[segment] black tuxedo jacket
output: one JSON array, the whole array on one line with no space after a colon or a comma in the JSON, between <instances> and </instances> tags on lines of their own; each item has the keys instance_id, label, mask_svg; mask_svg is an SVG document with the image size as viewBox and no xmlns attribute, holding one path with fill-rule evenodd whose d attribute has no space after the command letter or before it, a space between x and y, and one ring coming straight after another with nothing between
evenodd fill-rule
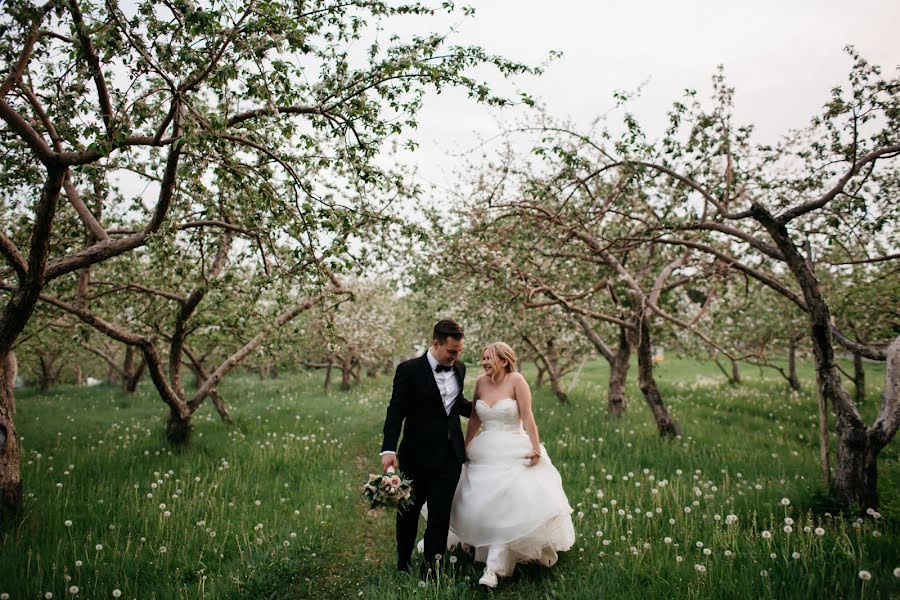
<instances>
[{"instance_id":1,"label":"black tuxedo jacket","mask_svg":"<svg viewBox=\"0 0 900 600\"><path fill-rule=\"evenodd\" d=\"M420 357L408 360L398 365L393 382L393 389L384 424L382 451L396 451L402 470L409 474L423 474L444 464L450 446L461 464L466 461L464 441L459 416L471 417L472 403L463 397L463 386L465 375L465 365L457 360L452 368L457 378L460 391L448 415L426 354ZM397 444L402 428L403 436L398 448Z\"/></svg>"}]
</instances>

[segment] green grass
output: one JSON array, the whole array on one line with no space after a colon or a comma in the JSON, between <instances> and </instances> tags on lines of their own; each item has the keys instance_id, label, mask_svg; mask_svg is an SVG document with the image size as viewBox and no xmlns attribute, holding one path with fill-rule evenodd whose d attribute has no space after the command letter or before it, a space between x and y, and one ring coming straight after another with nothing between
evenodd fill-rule
<instances>
[{"instance_id":1,"label":"green grass","mask_svg":"<svg viewBox=\"0 0 900 600\"><path fill-rule=\"evenodd\" d=\"M124 598L483 598L475 586L481 570L459 549L446 558L442 577L426 584L394 572L393 514L368 513L358 492L366 473L377 468L381 425L389 391L389 378L368 382L348 393L320 394L320 374L300 374L277 380L232 378L220 388L236 419L235 427L224 426L208 405L199 411L192 448L184 452L169 451L162 436L164 407L146 384L131 398L115 387L59 388L45 395L20 389L17 421L23 444L24 515L15 529L0 537L0 591L13 598L70 598L69 587L78 586L77 597L110 598L117 588ZM744 384L729 387L714 365L670 359L657 366L664 399L684 429L682 440L661 441L637 390L630 387L628 415L612 423L605 415L606 367L598 362L584 366L571 388L571 406L560 406L547 389L536 390L536 414L543 441L560 471L575 515L578 544L553 569L525 566L490 595L500 598L884 598L900 595L898 529L900 472L896 442L881 453L881 518L858 524L853 517L824 513L813 379L807 370L802 393L793 395L773 371L744 370ZM867 365L870 394L861 409L868 423L877 414L883 365ZM873 575L866 583L857 576L862 569ZM785 517L793 520L791 533L784 532ZM737 524L724 523L728 514L737 515Z\"/></svg>"}]
</instances>

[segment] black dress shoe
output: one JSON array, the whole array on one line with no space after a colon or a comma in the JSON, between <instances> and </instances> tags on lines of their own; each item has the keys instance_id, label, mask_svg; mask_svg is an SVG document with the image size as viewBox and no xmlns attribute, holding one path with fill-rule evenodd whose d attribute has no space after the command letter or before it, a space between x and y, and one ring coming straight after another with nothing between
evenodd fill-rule
<instances>
[{"instance_id":1,"label":"black dress shoe","mask_svg":"<svg viewBox=\"0 0 900 600\"><path fill-rule=\"evenodd\" d=\"M398 563L397 570L398 572L403 573L407 573L407 574L411 573L411 564L407 562L405 563Z\"/></svg>"}]
</instances>

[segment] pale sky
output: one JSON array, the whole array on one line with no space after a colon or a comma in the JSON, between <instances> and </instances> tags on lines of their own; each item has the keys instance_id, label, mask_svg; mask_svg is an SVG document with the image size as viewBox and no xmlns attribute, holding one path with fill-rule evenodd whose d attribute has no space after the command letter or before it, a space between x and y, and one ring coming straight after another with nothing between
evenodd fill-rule
<instances>
[{"instance_id":1,"label":"pale sky","mask_svg":"<svg viewBox=\"0 0 900 600\"><path fill-rule=\"evenodd\" d=\"M757 142L774 142L790 129L804 127L828 99L831 87L844 83L851 64L842 47L853 43L865 58L892 73L900 63L900 0L863 0L855 2L828 0L639 0L627 2L568 0L541 2L533 0L477 0L466 3L477 10L473 18L458 20L454 43L475 44L511 59L534 64L543 61L551 49L563 52L565 56L551 64L541 78L517 78L516 84L533 95L557 118L568 118L586 129L592 120L613 106L613 90L632 90L646 81L641 98L629 106L652 135L661 132L667 107L687 88L697 89L701 98L710 95L710 78L719 64L724 65L729 83L736 88L735 106L737 122L756 124ZM423 181L453 187L454 171L463 161L452 154L473 147L478 137L487 138L498 132L498 113L466 100L463 94L450 92L427 99L415 137L422 147L407 159L416 166ZM499 119L514 121L516 109L499 112ZM438 20L423 19L434 30L441 31Z\"/></svg>"}]
</instances>

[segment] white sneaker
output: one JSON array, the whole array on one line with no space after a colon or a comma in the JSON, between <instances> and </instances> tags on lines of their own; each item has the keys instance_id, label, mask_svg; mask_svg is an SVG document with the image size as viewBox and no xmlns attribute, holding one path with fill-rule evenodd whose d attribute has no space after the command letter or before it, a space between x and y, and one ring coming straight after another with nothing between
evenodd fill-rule
<instances>
[{"instance_id":1,"label":"white sneaker","mask_svg":"<svg viewBox=\"0 0 900 600\"><path fill-rule=\"evenodd\" d=\"M479 581L479 584L487 587L494 588L498 585L498 578L495 572L490 569L486 567L482 576Z\"/></svg>"}]
</instances>

